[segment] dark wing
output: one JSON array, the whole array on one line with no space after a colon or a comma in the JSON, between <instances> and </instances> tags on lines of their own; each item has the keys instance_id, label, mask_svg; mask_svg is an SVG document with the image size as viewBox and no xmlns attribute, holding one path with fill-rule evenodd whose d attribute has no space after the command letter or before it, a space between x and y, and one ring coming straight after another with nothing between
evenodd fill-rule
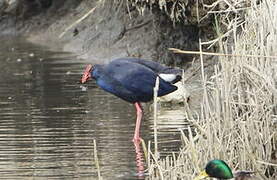
<instances>
[{"instance_id":1,"label":"dark wing","mask_svg":"<svg viewBox=\"0 0 277 180\"><path fill-rule=\"evenodd\" d=\"M182 74L182 70L181 69L177 69L161 65L161 64L156 62L142 59L136 58L119 58L112 61L123 62L121 63L125 62L134 63L140 64L149 68L156 73L160 74L161 73L170 74L174 74L181 75Z\"/></svg>"},{"instance_id":2,"label":"dark wing","mask_svg":"<svg viewBox=\"0 0 277 180\"><path fill-rule=\"evenodd\" d=\"M96 83L103 89L108 92L115 95L116 96L126 101L131 102L131 103L138 102L138 97L134 93L127 89L118 81L112 77L108 74L104 72L101 72L101 75L96 79Z\"/></svg>"},{"instance_id":3,"label":"dark wing","mask_svg":"<svg viewBox=\"0 0 277 180\"><path fill-rule=\"evenodd\" d=\"M112 62L105 66L105 72L115 79L124 87L135 94L139 100L140 101L145 102L150 101L153 97L153 89L155 85L156 79L158 77L157 73L156 73L149 68L148 68L143 65L126 61L112 61ZM177 87L167 82L160 78L159 77L160 82L158 94L158 96L162 96L170 93L176 90L178 88Z\"/></svg>"}]
</instances>

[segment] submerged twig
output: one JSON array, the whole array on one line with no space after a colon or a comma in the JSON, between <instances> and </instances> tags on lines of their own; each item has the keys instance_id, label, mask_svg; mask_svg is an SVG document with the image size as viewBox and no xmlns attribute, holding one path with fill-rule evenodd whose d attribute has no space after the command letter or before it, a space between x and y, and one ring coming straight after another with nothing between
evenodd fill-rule
<instances>
[{"instance_id":1,"label":"submerged twig","mask_svg":"<svg viewBox=\"0 0 277 180\"><path fill-rule=\"evenodd\" d=\"M97 168L98 180L102 180L100 169L99 161L97 153L97 149L96 140L95 139L93 140L94 146L94 156L96 168Z\"/></svg>"}]
</instances>

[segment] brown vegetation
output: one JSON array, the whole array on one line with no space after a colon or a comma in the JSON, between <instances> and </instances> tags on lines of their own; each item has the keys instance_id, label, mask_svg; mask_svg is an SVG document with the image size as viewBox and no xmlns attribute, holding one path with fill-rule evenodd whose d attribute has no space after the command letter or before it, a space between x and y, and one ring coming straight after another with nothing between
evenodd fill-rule
<instances>
[{"instance_id":1,"label":"brown vegetation","mask_svg":"<svg viewBox=\"0 0 277 180\"><path fill-rule=\"evenodd\" d=\"M276 67L277 53L276 33L277 21L276 10L277 6L276 2L266 0L257 5L254 1L247 10L244 10L245 20L234 17L229 23L229 33L224 35L220 33L218 38L210 43L217 42L220 48L220 53L227 54L232 54L228 56L217 56L218 64L214 66L214 74L208 78L202 65L203 99L201 104L202 108L200 114L195 114L187 108L187 119L194 127L181 132L183 147L178 154L173 154L157 161L155 157L151 160L149 168L150 179L191 179L204 168L205 164L212 159L223 159L234 169L254 170L260 179L276 179L277 170L276 151L277 153L276 116ZM200 50L200 61L203 66L203 55ZM220 32L219 25L217 31ZM208 43L199 43L202 45Z\"/></svg>"}]
</instances>

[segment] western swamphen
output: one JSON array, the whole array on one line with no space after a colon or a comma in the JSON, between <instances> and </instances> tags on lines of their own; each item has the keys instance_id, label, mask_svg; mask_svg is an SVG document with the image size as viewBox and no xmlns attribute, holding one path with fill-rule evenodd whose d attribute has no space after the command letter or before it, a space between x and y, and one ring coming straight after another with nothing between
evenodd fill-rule
<instances>
[{"instance_id":1,"label":"western swamphen","mask_svg":"<svg viewBox=\"0 0 277 180\"><path fill-rule=\"evenodd\" d=\"M124 100L134 104L136 108L137 113L137 117L135 131L133 141L140 141L139 131L143 112L140 102L147 102L152 100L154 95L153 89L155 86L156 78L159 77L159 85L158 96L163 96L177 90L177 87L173 85L173 84L181 79L182 70L166 67L156 62L135 58L121 58L113 60L108 64L102 65L97 64L95 65L87 65L87 66L81 80L82 84L86 82L91 78L95 79L98 86L99 86L106 91L111 93Z\"/></svg>"}]
</instances>

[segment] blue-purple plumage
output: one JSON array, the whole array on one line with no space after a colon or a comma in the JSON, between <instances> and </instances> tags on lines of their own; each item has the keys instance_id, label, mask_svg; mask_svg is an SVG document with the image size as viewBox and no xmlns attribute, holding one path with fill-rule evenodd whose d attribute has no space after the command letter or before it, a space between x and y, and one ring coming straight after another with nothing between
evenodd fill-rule
<instances>
[{"instance_id":1,"label":"blue-purple plumage","mask_svg":"<svg viewBox=\"0 0 277 180\"><path fill-rule=\"evenodd\" d=\"M177 87L170 83L180 80L180 75L182 71L178 69L168 68L170 67L163 66L158 63L151 61L144 60L136 58L119 58L121 59L116 59L105 65L94 65L91 73L91 77L95 79L97 84L103 89L127 101L132 103L139 102L147 102L153 100L153 89L155 85L156 79L159 76L159 87L158 96L163 96L177 90ZM160 77L159 74L175 74L176 78L172 82L168 82Z\"/></svg>"}]
</instances>

